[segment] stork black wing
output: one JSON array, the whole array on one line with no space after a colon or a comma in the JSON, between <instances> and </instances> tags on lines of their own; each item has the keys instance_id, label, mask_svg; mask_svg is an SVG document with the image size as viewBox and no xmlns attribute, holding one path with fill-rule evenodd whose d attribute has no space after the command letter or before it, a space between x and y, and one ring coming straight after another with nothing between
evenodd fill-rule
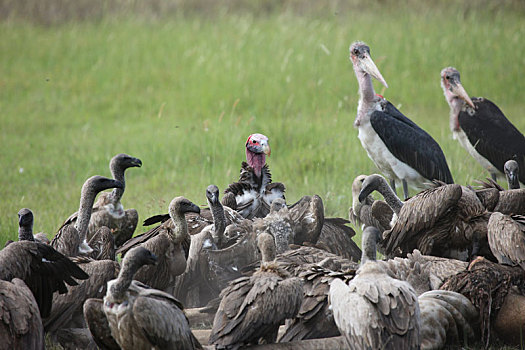
<instances>
[{"instance_id":1,"label":"stork black wing","mask_svg":"<svg viewBox=\"0 0 525 350\"><path fill-rule=\"evenodd\" d=\"M475 113L471 115L468 110L460 112L459 117L459 123L471 143L480 155L484 157L495 167L503 173L504 171L504 165L507 160L512 159L517 160L520 170L525 168L525 137L505 116L499 108L492 101L482 98L471 98L476 107ZM525 183L525 171L521 170L519 176L520 182Z\"/></svg>"},{"instance_id":2,"label":"stork black wing","mask_svg":"<svg viewBox=\"0 0 525 350\"><path fill-rule=\"evenodd\" d=\"M440 180L446 183L453 183L453 179L451 174L443 152L438 144L431 136L400 112L389 102L387 102L384 112L378 111L373 112L370 119L371 125L393 155L416 170L425 178L431 180Z\"/></svg>"}]
</instances>

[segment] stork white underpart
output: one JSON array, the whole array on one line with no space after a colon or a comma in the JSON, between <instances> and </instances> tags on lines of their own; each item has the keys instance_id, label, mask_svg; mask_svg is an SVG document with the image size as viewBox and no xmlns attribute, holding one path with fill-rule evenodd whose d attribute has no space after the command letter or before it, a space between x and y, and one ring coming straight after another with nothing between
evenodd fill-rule
<instances>
[{"instance_id":1,"label":"stork white underpart","mask_svg":"<svg viewBox=\"0 0 525 350\"><path fill-rule=\"evenodd\" d=\"M428 181L413 168L395 157L390 151L373 128L369 120L361 123L358 128L358 136L369 157L384 175L390 179L394 179L398 181L405 179L409 185L415 188L421 188L426 187L422 184Z\"/></svg>"},{"instance_id":2,"label":"stork white underpart","mask_svg":"<svg viewBox=\"0 0 525 350\"><path fill-rule=\"evenodd\" d=\"M484 157L480 154L478 152L470 142L467 136L461 128L459 131L453 131L453 138L458 140L459 142L476 161L481 164L482 167L489 171L490 174L494 173L502 176L503 174L496 168Z\"/></svg>"}]
</instances>

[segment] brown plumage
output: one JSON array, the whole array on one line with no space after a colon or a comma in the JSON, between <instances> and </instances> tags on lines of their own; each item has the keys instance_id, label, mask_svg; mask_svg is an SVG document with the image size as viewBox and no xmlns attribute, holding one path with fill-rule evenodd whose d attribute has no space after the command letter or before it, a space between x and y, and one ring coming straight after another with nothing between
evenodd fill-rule
<instances>
[{"instance_id":1,"label":"brown plumage","mask_svg":"<svg viewBox=\"0 0 525 350\"><path fill-rule=\"evenodd\" d=\"M447 346L454 346L467 345L468 340L474 339L477 329L477 322L479 317L479 313L469 300L461 294L452 291L436 290L426 292L418 297L418 301L420 309L420 329L421 349L441 349Z\"/></svg>"},{"instance_id":2,"label":"brown plumage","mask_svg":"<svg viewBox=\"0 0 525 350\"><path fill-rule=\"evenodd\" d=\"M330 252L350 260L358 261L361 255L361 250L357 244L351 238L355 236L355 232L351 227L346 225L350 222L342 218L325 218L322 229L316 244L317 247L324 249Z\"/></svg>"},{"instance_id":3,"label":"brown plumage","mask_svg":"<svg viewBox=\"0 0 525 350\"><path fill-rule=\"evenodd\" d=\"M91 334L94 341L99 348L103 350L120 350L120 347L111 334L111 330L109 327L108 321L103 309L103 300L101 299L90 298L85 301L83 307L83 314L86 321L86 324Z\"/></svg>"},{"instance_id":4,"label":"brown plumage","mask_svg":"<svg viewBox=\"0 0 525 350\"><path fill-rule=\"evenodd\" d=\"M134 209L130 209L124 210L121 200L125 189L125 170L131 167L141 167L142 163L140 159L132 157L126 154L117 154L110 160L110 170L114 179L119 181L123 184L122 188L116 188L111 192L102 192L95 203L94 203L91 216L88 227L87 237L88 242L100 227L108 227L114 236L115 243L117 247L121 245L132 236L136 228L138 221L138 212ZM65 220L64 225L75 223L78 218L78 211Z\"/></svg>"},{"instance_id":5,"label":"brown plumage","mask_svg":"<svg viewBox=\"0 0 525 350\"><path fill-rule=\"evenodd\" d=\"M369 226L377 227L381 232L390 229L390 223L392 219L393 213L392 209L384 202L375 200L369 195L365 197L363 201L359 201L359 195L362 189L362 185L367 176L365 175L359 175L354 180L352 184L352 198L353 196L352 206L349 210L349 219L357 229L359 227L363 228Z\"/></svg>"},{"instance_id":6,"label":"brown plumage","mask_svg":"<svg viewBox=\"0 0 525 350\"><path fill-rule=\"evenodd\" d=\"M95 198L100 191L111 188L123 188L124 184L120 181L99 176L93 176L86 180L82 187L79 210L77 219L73 222L68 219L62 224L57 233L52 239L51 244L56 250L67 256L76 256L80 254L86 254L92 251L87 242L87 238L88 228Z\"/></svg>"},{"instance_id":7,"label":"brown plumage","mask_svg":"<svg viewBox=\"0 0 525 350\"><path fill-rule=\"evenodd\" d=\"M75 257L71 259L90 276L89 278L75 286L69 286L66 294L53 295L53 306L48 317L43 319L45 330L52 333L64 328L69 328L86 327L82 316L82 310L84 302L89 298L102 298L105 294L107 287L107 282L115 278L118 274L120 267L116 261L112 260L96 260L86 257Z\"/></svg>"},{"instance_id":8,"label":"brown plumage","mask_svg":"<svg viewBox=\"0 0 525 350\"><path fill-rule=\"evenodd\" d=\"M300 279L292 277L285 271L280 269L273 261L275 257L275 242L273 236L265 232L258 236L258 245L261 252L263 261L259 270L252 277L245 277L232 281L228 287L221 292L221 302L215 317L212 331L209 342L218 348L233 349L238 349L249 344L258 344L262 339L266 342L275 342L279 326L287 318L293 317L298 312L303 298L302 283Z\"/></svg>"},{"instance_id":9,"label":"brown plumage","mask_svg":"<svg viewBox=\"0 0 525 350\"><path fill-rule=\"evenodd\" d=\"M395 279L388 271L375 261L376 249L376 241L380 235L379 230L373 227L368 227L363 232L363 255L361 261L361 267L357 270L356 275L347 286L341 279L335 279L331 282L329 295L335 322L341 334L345 336L351 349L419 349L420 340L419 335L420 314L416 293L409 283Z\"/></svg>"},{"instance_id":10,"label":"brown plumage","mask_svg":"<svg viewBox=\"0 0 525 350\"><path fill-rule=\"evenodd\" d=\"M140 246L132 249L125 256L118 278L108 283L108 290L104 298L103 309L107 319L107 324L113 338L123 350L160 349L201 349L202 347L191 332L188 320L184 314L182 304L171 295L149 287L137 281L132 281L134 275L138 269L145 265L155 264L157 260L156 256L145 248ZM99 311L93 315L88 314L87 317L101 315ZM103 322L98 323L103 326ZM107 330L103 333L107 335Z\"/></svg>"},{"instance_id":11,"label":"brown plumage","mask_svg":"<svg viewBox=\"0 0 525 350\"><path fill-rule=\"evenodd\" d=\"M515 214L521 215L525 215L525 188L521 188L505 190L492 179L487 179L487 182L478 181L484 189L490 189L490 188L499 190L499 195L497 203L492 210L495 212L500 212L504 214L510 215Z\"/></svg>"},{"instance_id":12,"label":"brown plumage","mask_svg":"<svg viewBox=\"0 0 525 350\"><path fill-rule=\"evenodd\" d=\"M316 243L320 235L324 221L324 206L321 198L317 195L311 196L304 196L298 201L289 207L290 216L293 223L293 240L295 244L302 244L306 242Z\"/></svg>"},{"instance_id":13,"label":"brown plumage","mask_svg":"<svg viewBox=\"0 0 525 350\"><path fill-rule=\"evenodd\" d=\"M88 256L96 260L116 260L116 251L114 237L110 230L107 226L101 226L95 233L91 238L87 244L94 250Z\"/></svg>"},{"instance_id":14,"label":"brown plumage","mask_svg":"<svg viewBox=\"0 0 525 350\"><path fill-rule=\"evenodd\" d=\"M183 273L186 268L186 261L191 240L188 231L187 225L184 214L188 212L200 213L200 208L184 197L176 197L171 202L169 206L170 220L143 234L132 238L116 251L124 256L129 249L138 245L142 246L150 251L158 257L158 263L154 266L147 266L139 270L135 275L135 279L144 283L156 289L172 292L175 285L175 277Z\"/></svg>"},{"instance_id":15,"label":"brown plumage","mask_svg":"<svg viewBox=\"0 0 525 350\"><path fill-rule=\"evenodd\" d=\"M507 294L512 291L523 295L525 292L525 276L522 269L518 267L511 267L494 263L480 257L471 262L468 269L455 275L450 277L440 288L444 290L449 290L461 293L469 299L479 312L480 316L481 338L485 346L490 345L491 329L491 324L505 301Z\"/></svg>"},{"instance_id":16,"label":"brown plumage","mask_svg":"<svg viewBox=\"0 0 525 350\"><path fill-rule=\"evenodd\" d=\"M29 287L21 280L16 277L9 281L0 280L0 338L3 342L0 346L3 349L22 350L29 349L42 350L45 348L44 339L44 331L38 307L35 299Z\"/></svg>"},{"instance_id":17,"label":"brown plumage","mask_svg":"<svg viewBox=\"0 0 525 350\"><path fill-rule=\"evenodd\" d=\"M517 215L510 216L495 211L490 217L488 225L488 241L492 252L497 259L499 263L514 266L518 265L525 270L525 216Z\"/></svg>"}]
</instances>

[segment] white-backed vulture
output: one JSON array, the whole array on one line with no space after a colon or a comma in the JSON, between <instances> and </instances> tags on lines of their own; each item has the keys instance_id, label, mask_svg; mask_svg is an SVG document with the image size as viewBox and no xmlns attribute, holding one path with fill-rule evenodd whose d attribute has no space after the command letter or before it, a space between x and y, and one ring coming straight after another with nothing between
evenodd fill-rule
<instances>
[{"instance_id":1,"label":"white-backed vulture","mask_svg":"<svg viewBox=\"0 0 525 350\"><path fill-rule=\"evenodd\" d=\"M367 227L363 232L363 256L361 260L361 267L357 270L356 275L347 286L341 279L334 279L331 283L329 295L336 324L341 334L345 336L350 349L419 349L420 343L419 332L420 314L416 293L409 283L392 278L391 274L375 261L376 249L376 241L380 235L379 230L373 227Z\"/></svg>"},{"instance_id":2,"label":"white-backed vulture","mask_svg":"<svg viewBox=\"0 0 525 350\"><path fill-rule=\"evenodd\" d=\"M525 215L525 188L519 188L510 189L506 190L498 184L498 183L491 179L487 179L487 181L478 181L481 185L483 189L496 189L499 191L499 195L492 211L496 212L500 212L504 214L511 215L515 214L520 215Z\"/></svg>"},{"instance_id":3,"label":"white-backed vulture","mask_svg":"<svg viewBox=\"0 0 525 350\"><path fill-rule=\"evenodd\" d=\"M393 214L393 210L384 202L375 200L369 195L364 198L362 202L359 199L359 195L361 191L363 183L367 176L365 175L359 175L354 180L352 184L352 205L349 210L349 219L356 228L362 228L369 226L373 226L377 228L382 232L391 228L390 224Z\"/></svg>"},{"instance_id":4,"label":"white-backed vulture","mask_svg":"<svg viewBox=\"0 0 525 350\"><path fill-rule=\"evenodd\" d=\"M122 267L117 279L108 282L108 289L102 307L112 337L122 350L171 349L202 349L201 345L193 335L181 303L171 295L149 287L132 279L140 267L157 263L157 257L144 247L139 246L129 250L123 260ZM100 303L95 303L93 310L87 307L86 318L90 325L93 317L101 317L100 309L96 310ZM103 320L99 320L99 325L104 326ZM94 332L94 336L101 333ZM107 327L104 332L107 336ZM93 315L92 311L96 311Z\"/></svg>"},{"instance_id":5,"label":"white-backed vulture","mask_svg":"<svg viewBox=\"0 0 525 350\"><path fill-rule=\"evenodd\" d=\"M513 159L506 161L504 165L504 171L507 181L508 185L508 189L518 189L520 188L519 177L520 173L519 172L519 165L517 161Z\"/></svg>"},{"instance_id":6,"label":"white-backed vulture","mask_svg":"<svg viewBox=\"0 0 525 350\"><path fill-rule=\"evenodd\" d=\"M479 313L468 298L459 293L450 291L438 290L433 290L424 293L418 297L418 301L420 309L420 329L421 349L427 350L442 349L448 346L458 346L472 344L468 341L473 339L477 330L477 321L479 317Z\"/></svg>"},{"instance_id":7,"label":"white-backed vulture","mask_svg":"<svg viewBox=\"0 0 525 350\"><path fill-rule=\"evenodd\" d=\"M262 232L258 237L258 246L261 251L262 259L261 268L250 277L243 277L233 281L221 293L221 301L215 317L209 343L221 348L230 349L238 349L249 344L258 344L262 339L268 343L275 342L279 326L285 319L295 316L299 309L303 298L302 283L299 278L291 277L286 271L279 268L275 263L275 242L273 236L266 232Z\"/></svg>"},{"instance_id":8,"label":"white-backed vulture","mask_svg":"<svg viewBox=\"0 0 525 350\"><path fill-rule=\"evenodd\" d=\"M272 182L270 170L266 162L266 155L270 155L270 148L268 138L264 135L256 133L250 135L247 140L245 145L246 153L246 162L242 163L240 174L239 181L228 186L222 200L222 204L238 211L244 217L249 219L266 216L269 212L271 202L276 198L284 198L285 186L281 183Z\"/></svg>"},{"instance_id":9,"label":"white-backed vulture","mask_svg":"<svg viewBox=\"0 0 525 350\"><path fill-rule=\"evenodd\" d=\"M364 182L359 198L363 199L374 190L378 190L395 212L400 205L396 220L391 229L383 232L383 240L380 245L388 257L397 256L403 256L415 249L420 250L422 254L467 259L478 250L484 254L491 255L486 238L487 226L489 214L479 200L473 191L465 187L455 184L436 183L435 187L427 189L410 198L404 203L399 201L382 176L374 174L367 177Z\"/></svg>"},{"instance_id":10,"label":"white-backed vulture","mask_svg":"<svg viewBox=\"0 0 525 350\"><path fill-rule=\"evenodd\" d=\"M139 245L149 250L158 257L158 263L153 266L146 266L138 271L134 278L156 289L172 292L175 285L175 277L183 273L186 268L186 261L191 240L188 234L187 223L185 219L185 212L191 212L200 213L199 207L184 197L180 196L175 198L170 202L169 209L171 220L167 221L146 233L133 238L120 247L117 251L124 256L129 249L135 246Z\"/></svg>"},{"instance_id":11,"label":"white-backed vulture","mask_svg":"<svg viewBox=\"0 0 525 350\"><path fill-rule=\"evenodd\" d=\"M114 179L119 181L123 184L121 188L114 188L112 192L102 192L93 206L92 212L88 227L87 237L88 242L100 227L108 227L114 236L115 245L118 247L131 238L136 228L138 221L138 214L136 209L130 209L124 210L121 200L125 190L125 170L131 167L141 167L142 163L140 159L122 153L116 155L111 159L109 167L112 175ZM63 225L74 223L78 218L78 212L75 212L65 221Z\"/></svg>"},{"instance_id":12,"label":"white-backed vulture","mask_svg":"<svg viewBox=\"0 0 525 350\"><path fill-rule=\"evenodd\" d=\"M514 215L510 216L495 211L490 217L488 225L488 240L490 248L492 252L500 264L504 264L512 266L521 266L525 271L525 216L519 215Z\"/></svg>"},{"instance_id":13,"label":"white-backed vulture","mask_svg":"<svg viewBox=\"0 0 525 350\"><path fill-rule=\"evenodd\" d=\"M86 180L82 187L78 217L74 222L69 222L68 218L59 229L56 235L52 239L51 244L56 250L67 256L76 256L80 254L86 254L92 251L87 242L87 238L88 226L90 221L93 205L95 198L100 191L111 188L122 188L124 185L120 181L96 175Z\"/></svg>"},{"instance_id":14,"label":"white-backed vulture","mask_svg":"<svg viewBox=\"0 0 525 350\"><path fill-rule=\"evenodd\" d=\"M317 195L312 196L304 196L299 200L288 208L293 225L293 240L295 244L301 245L305 242L317 243L324 223L324 207L322 199Z\"/></svg>"}]
</instances>

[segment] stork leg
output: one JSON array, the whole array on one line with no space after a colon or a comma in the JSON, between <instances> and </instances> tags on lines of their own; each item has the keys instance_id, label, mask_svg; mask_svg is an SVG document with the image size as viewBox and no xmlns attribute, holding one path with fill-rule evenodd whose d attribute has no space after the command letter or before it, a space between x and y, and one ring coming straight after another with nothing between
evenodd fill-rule
<instances>
[{"instance_id":1,"label":"stork leg","mask_svg":"<svg viewBox=\"0 0 525 350\"><path fill-rule=\"evenodd\" d=\"M392 178L390 181L390 185L395 194L397 195L395 183L395 179Z\"/></svg>"},{"instance_id":2,"label":"stork leg","mask_svg":"<svg viewBox=\"0 0 525 350\"><path fill-rule=\"evenodd\" d=\"M404 178L402 181L403 186L404 200L407 200L409 196L408 187L407 181Z\"/></svg>"}]
</instances>

